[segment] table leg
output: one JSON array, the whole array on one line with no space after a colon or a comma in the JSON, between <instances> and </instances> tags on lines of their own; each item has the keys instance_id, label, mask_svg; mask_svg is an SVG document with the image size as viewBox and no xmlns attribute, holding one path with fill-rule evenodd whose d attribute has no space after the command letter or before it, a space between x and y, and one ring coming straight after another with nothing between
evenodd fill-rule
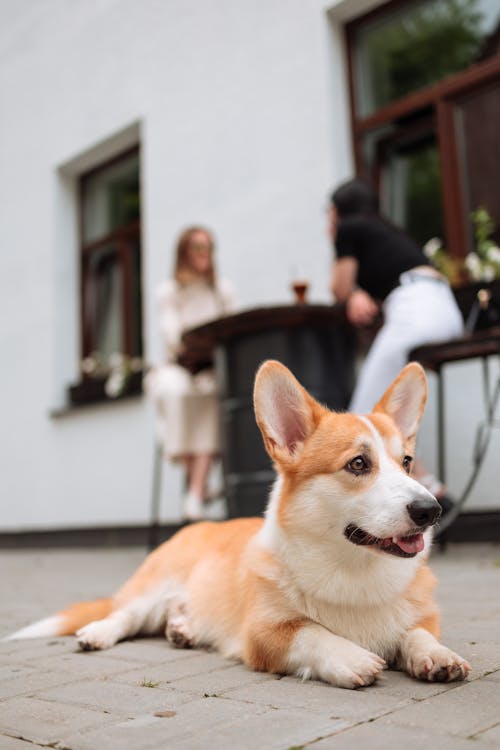
<instances>
[{"instance_id":1,"label":"table leg","mask_svg":"<svg viewBox=\"0 0 500 750\"><path fill-rule=\"evenodd\" d=\"M151 510L150 523L148 537L148 548L151 550L158 545L158 540L159 523L160 511L161 485L163 462L163 452L161 444L157 442L154 447L154 457L153 476L151 500Z\"/></svg>"},{"instance_id":2,"label":"table leg","mask_svg":"<svg viewBox=\"0 0 500 750\"><path fill-rule=\"evenodd\" d=\"M445 404L444 381L444 376L441 367L437 372L438 383L437 414L437 426L438 448L438 476L442 483L446 486L446 455L445 432Z\"/></svg>"}]
</instances>

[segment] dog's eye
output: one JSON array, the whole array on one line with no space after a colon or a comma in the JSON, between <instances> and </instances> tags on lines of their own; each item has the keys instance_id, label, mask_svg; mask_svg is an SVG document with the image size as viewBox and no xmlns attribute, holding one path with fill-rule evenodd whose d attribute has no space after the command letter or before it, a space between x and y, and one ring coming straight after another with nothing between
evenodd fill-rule
<instances>
[{"instance_id":1,"label":"dog's eye","mask_svg":"<svg viewBox=\"0 0 500 750\"><path fill-rule=\"evenodd\" d=\"M354 458L348 462L345 468L349 471L357 475L361 474L369 470L369 464L367 460L363 456L359 455Z\"/></svg>"},{"instance_id":2,"label":"dog's eye","mask_svg":"<svg viewBox=\"0 0 500 750\"><path fill-rule=\"evenodd\" d=\"M405 456L402 463L403 467L407 473L411 473L410 472L412 465L413 458L412 457L407 455L408 456Z\"/></svg>"}]
</instances>

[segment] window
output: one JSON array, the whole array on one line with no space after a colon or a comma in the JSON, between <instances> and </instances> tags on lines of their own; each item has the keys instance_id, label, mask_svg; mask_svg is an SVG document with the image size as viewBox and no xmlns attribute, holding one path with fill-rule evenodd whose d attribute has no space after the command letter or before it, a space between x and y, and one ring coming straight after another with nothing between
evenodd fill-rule
<instances>
[{"instance_id":1,"label":"window","mask_svg":"<svg viewBox=\"0 0 500 750\"><path fill-rule=\"evenodd\" d=\"M500 205L497 175L500 171L500 152L495 134L500 117L500 12L498 0L395 0L348 24L346 30L348 43L353 134L357 172L378 185L383 210L422 243L434 236L442 237L451 253L462 256L472 249L471 212L481 205L486 207L500 229Z\"/></svg>"},{"instance_id":2,"label":"window","mask_svg":"<svg viewBox=\"0 0 500 750\"><path fill-rule=\"evenodd\" d=\"M93 400L106 395L103 386L113 369L130 370L129 363L139 377L142 352L142 324L139 150L134 150L82 176L80 184L81 232L81 330L82 384L71 389L72 402Z\"/></svg>"}]
</instances>

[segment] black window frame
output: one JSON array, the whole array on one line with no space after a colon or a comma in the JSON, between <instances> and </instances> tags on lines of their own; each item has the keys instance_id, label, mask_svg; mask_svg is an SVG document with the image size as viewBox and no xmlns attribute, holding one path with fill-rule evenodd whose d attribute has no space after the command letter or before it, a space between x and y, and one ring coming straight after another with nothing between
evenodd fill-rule
<instances>
[{"instance_id":1,"label":"black window frame","mask_svg":"<svg viewBox=\"0 0 500 750\"><path fill-rule=\"evenodd\" d=\"M80 277L79 292L80 350L80 371L79 382L69 387L69 401L74 406L112 400L142 393L142 383L143 369L142 364L143 352L143 309L142 274L141 209L139 205L139 218L114 229L109 233L87 243L84 238L84 204L85 188L89 179L115 165L137 156L139 160L139 198L141 194L140 179L140 146L138 145L102 163L80 176L78 187L79 227L79 267ZM106 391L106 382L110 373L103 371L102 363L93 371L87 364L96 357L97 345L95 331L90 323L88 286L93 283L90 269L92 256L106 248L113 248L118 264L121 281L121 322L122 338L120 351L126 363L133 362L133 369L126 365L127 374L123 389L118 395L110 396Z\"/></svg>"}]
</instances>

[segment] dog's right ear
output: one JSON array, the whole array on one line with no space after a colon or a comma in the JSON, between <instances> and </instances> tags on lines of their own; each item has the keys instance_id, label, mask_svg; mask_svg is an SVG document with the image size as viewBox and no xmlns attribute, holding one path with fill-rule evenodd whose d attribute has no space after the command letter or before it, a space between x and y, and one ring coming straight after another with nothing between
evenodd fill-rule
<instances>
[{"instance_id":1,"label":"dog's right ear","mask_svg":"<svg viewBox=\"0 0 500 750\"><path fill-rule=\"evenodd\" d=\"M285 366L276 361L268 360L260 367L256 376L254 392L254 404L256 420L263 436L265 447L271 458L280 463L288 463L298 455L303 444L315 429L324 410L307 392Z\"/></svg>"}]
</instances>

